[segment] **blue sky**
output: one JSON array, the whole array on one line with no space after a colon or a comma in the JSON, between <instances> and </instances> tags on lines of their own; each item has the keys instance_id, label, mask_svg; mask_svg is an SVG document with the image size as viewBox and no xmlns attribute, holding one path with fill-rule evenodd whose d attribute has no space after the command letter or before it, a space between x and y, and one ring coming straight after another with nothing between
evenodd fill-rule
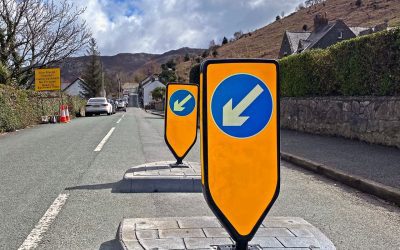
<instances>
[{"instance_id":1,"label":"blue sky","mask_svg":"<svg viewBox=\"0 0 400 250\"><path fill-rule=\"evenodd\" d=\"M283 11L287 14L292 13L301 0L287 0L283 1L269 0L129 0L74 0L78 6L86 7L86 11L82 17L86 21L98 43L101 55L113 55L119 53L136 53L140 52L155 53L162 53L172 49L177 49L181 47L187 47L206 48L211 40L221 41L224 36L230 38L237 31L247 32L261 27L274 20L276 16Z\"/></svg>"}]
</instances>

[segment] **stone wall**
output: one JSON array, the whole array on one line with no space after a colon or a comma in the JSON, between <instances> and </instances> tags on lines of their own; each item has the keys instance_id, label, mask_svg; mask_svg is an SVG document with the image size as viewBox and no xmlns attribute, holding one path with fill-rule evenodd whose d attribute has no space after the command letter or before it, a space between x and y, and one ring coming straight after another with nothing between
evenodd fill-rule
<instances>
[{"instance_id":1,"label":"stone wall","mask_svg":"<svg viewBox=\"0 0 400 250\"><path fill-rule=\"evenodd\" d=\"M301 131L317 134L332 135L362 140L371 143L400 147L400 97L325 97L303 98L290 98L286 97L281 99L281 127Z\"/></svg>"}]
</instances>

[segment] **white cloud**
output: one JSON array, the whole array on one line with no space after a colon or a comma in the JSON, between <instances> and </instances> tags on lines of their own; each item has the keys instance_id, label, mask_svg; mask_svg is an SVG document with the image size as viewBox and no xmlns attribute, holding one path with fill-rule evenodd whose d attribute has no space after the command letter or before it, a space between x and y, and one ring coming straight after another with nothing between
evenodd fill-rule
<instances>
[{"instance_id":1,"label":"white cloud","mask_svg":"<svg viewBox=\"0 0 400 250\"><path fill-rule=\"evenodd\" d=\"M138 52L159 53L182 47L191 47L206 48L212 38L219 42L224 36L231 37L235 31L241 30L245 32L259 28L272 21L282 11L289 14L302 0L288 0L284 1L268 0L137 0L133 1L127 0L89 0L85 1L75 0L77 5L88 7L83 17L87 22L97 41L102 55L112 55L125 52L134 53Z\"/></svg>"}]
</instances>

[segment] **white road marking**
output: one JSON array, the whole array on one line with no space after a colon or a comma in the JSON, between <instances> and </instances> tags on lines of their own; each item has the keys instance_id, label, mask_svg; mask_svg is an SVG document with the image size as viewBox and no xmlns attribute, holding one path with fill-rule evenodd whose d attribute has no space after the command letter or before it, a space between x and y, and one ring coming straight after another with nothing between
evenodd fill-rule
<instances>
[{"instance_id":1,"label":"white road marking","mask_svg":"<svg viewBox=\"0 0 400 250\"><path fill-rule=\"evenodd\" d=\"M119 124L121 121L123 117L124 119L125 114L123 114L120 119L115 123Z\"/></svg>"},{"instance_id":2,"label":"white road marking","mask_svg":"<svg viewBox=\"0 0 400 250\"><path fill-rule=\"evenodd\" d=\"M23 250L34 249L38 246L44 235L58 214L61 210L63 206L66 202L70 194L60 194L54 201L52 205L51 205L43 216L35 226L33 230L30 233L22 244L17 250Z\"/></svg>"},{"instance_id":3,"label":"white road marking","mask_svg":"<svg viewBox=\"0 0 400 250\"><path fill-rule=\"evenodd\" d=\"M111 129L103 139L98 145L95 149L94 151L96 152L101 151L102 148L109 138L115 129L115 127L111 128Z\"/></svg>"}]
</instances>

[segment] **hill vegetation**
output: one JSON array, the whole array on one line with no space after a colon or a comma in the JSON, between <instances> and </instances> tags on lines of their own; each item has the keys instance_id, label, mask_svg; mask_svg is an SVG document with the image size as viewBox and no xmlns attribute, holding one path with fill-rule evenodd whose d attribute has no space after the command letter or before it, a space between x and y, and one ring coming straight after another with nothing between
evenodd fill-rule
<instances>
[{"instance_id":1,"label":"hill vegetation","mask_svg":"<svg viewBox=\"0 0 400 250\"><path fill-rule=\"evenodd\" d=\"M112 56L101 56L100 59L105 70L108 76L115 78L119 78L123 82L137 82L143 79L147 75L151 73L157 73L161 72L161 65L172 59L176 60L178 62L183 61L185 55L197 55L202 53L204 49L185 48L187 47L176 50L172 50L162 54L134 53L136 54L127 53L123 53ZM63 82L71 82L81 75L87 63L90 59L89 55L80 57L71 57L64 61L61 65L62 78Z\"/></svg>"},{"instance_id":2,"label":"hill vegetation","mask_svg":"<svg viewBox=\"0 0 400 250\"><path fill-rule=\"evenodd\" d=\"M214 46L210 48L210 52L216 51L214 54L209 52L208 58L277 58L285 30L294 31L301 31L306 27L308 31L313 31L313 19L316 14L326 12L330 22L339 19L343 20L347 25L352 26L371 27L387 21L389 26L396 26L400 25L400 1L395 0L327 0L318 2L309 7L304 7L304 5L299 5L297 11L287 16L281 16L271 23L261 28L251 32L243 34L240 32L235 33L231 39L228 38L229 42L221 46ZM187 81L189 77L189 72L192 65L196 64L194 60L182 63L177 65L178 76Z\"/></svg>"}]
</instances>

